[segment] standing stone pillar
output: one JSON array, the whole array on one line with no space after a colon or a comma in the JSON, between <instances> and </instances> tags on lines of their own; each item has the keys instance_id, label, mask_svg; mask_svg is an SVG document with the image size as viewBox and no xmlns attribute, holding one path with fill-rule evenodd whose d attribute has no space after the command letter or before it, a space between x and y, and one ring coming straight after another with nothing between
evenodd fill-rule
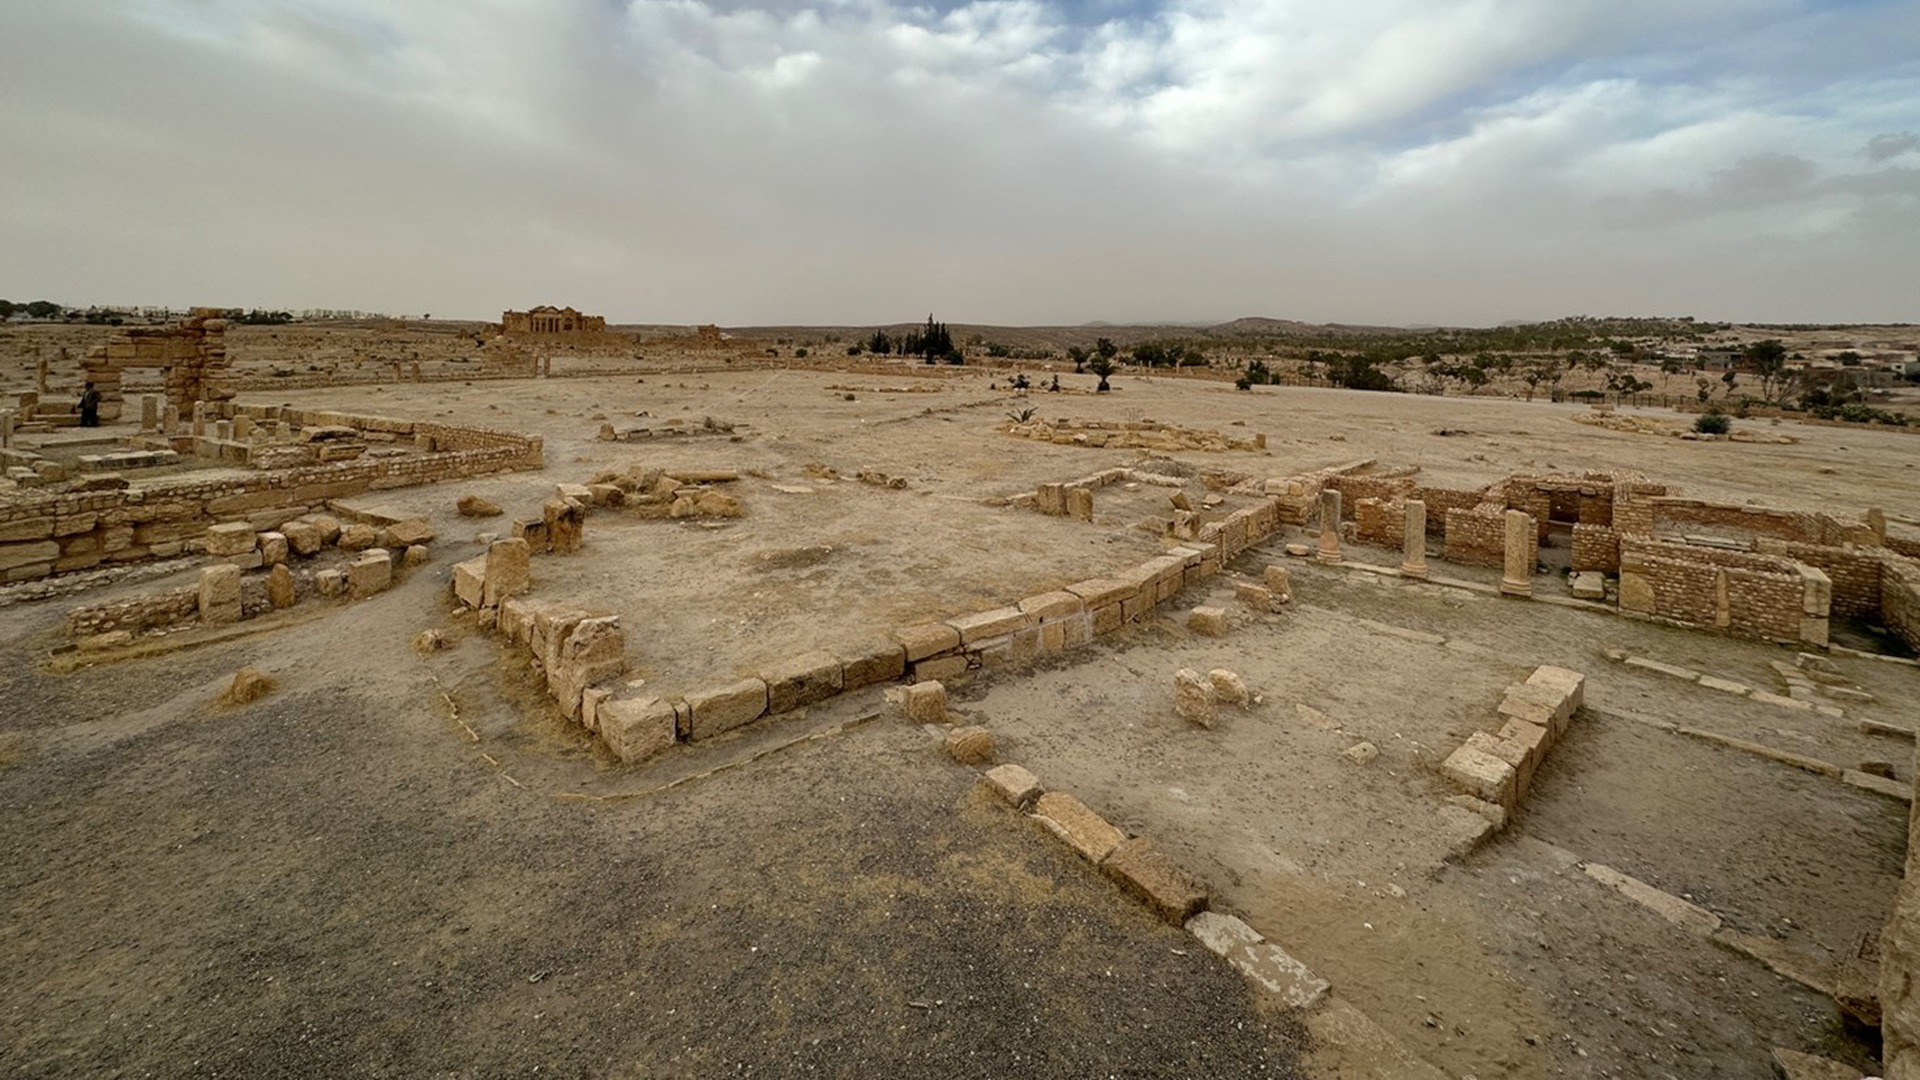
<instances>
[{"instance_id":1,"label":"standing stone pillar","mask_svg":"<svg viewBox=\"0 0 1920 1080\"><path fill-rule=\"evenodd\" d=\"M236 414L232 421L232 435L235 440L246 441L250 439L253 429L253 421L251 417L245 414Z\"/></svg>"},{"instance_id":2,"label":"standing stone pillar","mask_svg":"<svg viewBox=\"0 0 1920 1080\"><path fill-rule=\"evenodd\" d=\"M1342 562L1339 538L1339 529L1342 512L1342 494L1338 489L1324 488L1321 493L1320 515L1321 519L1321 533L1316 557L1319 562L1330 564Z\"/></svg>"},{"instance_id":3,"label":"standing stone pillar","mask_svg":"<svg viewBox=\"0 0 1920 1080\"><path fill-rule=\"evenodd\" d=\"M411 373L412 381L417 383L422 381L422 368L420 362L413 361L411 367Z\"/></svg>"},{"instance_id":4,"label":"standing stone pillar","mask_svg":"<svg viewBox=\"0 0 1920 1080\"><path fill-rule=\"evenodd\" d=\"M18 407L17 419L21 421L30 421L36 419L40 401L40 391L27 391L20 394L17 399Z\"/></svg>"},{"instance_id":5,"label":"standing stone pillar","mask_svg":"<svg viewBox=\"0 0 1920 1080\"><path fill-rule=\"evenodd\" d=\"M141 418L140 429L143 434L154 433L158 428L160 421L160 400L157 395L146 394L141 397Z\"/></svg>"},{"instance_id":6,"label":"standing stone pillar","mask_svg":"<svg viewBox=\"0 0 1920 1080\"><path fill-rule=\"evenodd\" d=\"M14 442L15 413L10 410L0 410L0 449L12 449Z\"/></svg>"},{"instance_id":7,"label":"standing stone pillar","mask_svg":"<svg viewBox=\"0 0 1920 1080\"><path fill-rule=\"evenodd\" d=\"M192 408L192 435L197 438L207 436L207 414L206 403L202 401L195 401Z\"/></svg>"},{"instance_id":8,"label":"standing stone pillar","mask_svg":"<svg viewBox=\"0 0 1920 1080\"><path fill-rule=\"evenodd\" d=\"M552 373L552 358L550 352L542 357L542 375L545 377L551 377Z\"/></svg>"},{"instance_id":9,"label":"standing stone pillar","mask_svg":"<svg viewBox=\"0 0 1920 1080\"><path fill-rule=\"evenodd\" d=\"M1504 519L1504 573L1500 588L1503 594L1523 597L1530 596L1532 590L1534 527L1532 515L1520 510L1507 510Z\"/></svg>"},{"instance_id":10,"label":"standing stone pillar","mask_svg":"<svg viewBox=\"0 0 1920 1080\"><path fill-rule=\"evenodd\" d=\"M214 428L216 440L224 442L233 439L232 421L223 419L215 422Z\"/></svg>"},{"instance_id":11,"label":"standing stone pillar","mask_svg":"<svg viewBox=\"0 0 1920 1080\"><path fill-rule=\"evenodd\" d=\"M168 401L163 404L162 411L162 433L170 437L176 434L179 426L179 416L178 407L172 401Z\"/></svg>"},{"instance_id":12,"label":"standing stone pillar","mask_svg":"<svg viewBox=\"0 0 1920 1080\"><path fill-rule=\"evenodd\" d=\"M1426 508L1423 500L1407 500L1404 504L1405 513L1403 562L1400 568L1400 574L1405 577L1424 579L1428 576L1426 561Z\"/></svg>"}]
</instances>

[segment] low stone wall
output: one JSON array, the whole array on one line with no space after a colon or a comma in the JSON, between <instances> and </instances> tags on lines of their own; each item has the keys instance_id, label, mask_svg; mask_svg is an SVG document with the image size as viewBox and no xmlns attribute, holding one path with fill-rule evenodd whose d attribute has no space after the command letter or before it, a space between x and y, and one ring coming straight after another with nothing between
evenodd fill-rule
<instances>
[{"instance_id":1,"label":"low stone wall","mask_svg":"<svg viewBox=\"0 0 1920 1080\"><path fill-rule=\"evenodd\" d=\"M1416 485L1409 476L1382 476L1362 474L1358 475L1334 475L1326 478L1324 484L1341 492L1346 505L1355 507L1356 516L1359 502L1368 499L1383 501L1407 498Z\"/></svg>"},{"instance_id":2,"label":"low stone wall","mask_svg":"<svg viewBox=\"0 0 1920 1080\"><path fill-rule=\"evenodd\" d=\"M332 499L496 472L541 468L542 440L512 433L326 411L222 403L208 411L252 416L302 426L341 425L399 438L412 438L429 452L404 457L366 458L328 464L258 471L253 475L206 480L168 480L140 487L35 494L0 505L0 581L20 581L117 562L178 555L214 524L247 520L260 530L321 509Z\"/></svg>"},{"instance_id":3,"label":"low stone wall","mask_svg":"<svg viewBox=\"0 0 1920 1080\"><path fill-rule=\"evenodd\" d=\"M1095 448L1133 448L1163 451L1191 451L1214 452L1264 450L1267 436L1260 432L1240 439L1221 432L1187 428L1150 421L1104 421L1063 419L1054 421L1036 420L1005 425L1002 430L1013 436L1057 444Z\"/></svg>"},{"instance_id":4,"label":"low stone wall","mask_svg":"<svg viewBox=\"0 0 1920 1080\"><path fill-rule=\"evenodd\" d=\"M1920 653L1920 561L1895 556L1883 560L1881 577L1881 599L1879 617L1886 628L1900 638L1913 650Z\"/></svg>"},{"instance_id":5,"label":"low stone wall","mask_svg":"<svg viewBox=\"0 0 1920 1080\"><path fill-rule=\"evenodd\" d=\"M1397 549L1404 543L1405 533L1406 501L1397 497L1392 499L1363 498L1354 505L1355 535L1358 541Z\"/></svg>"},{"instance_id":6,"label":"low stone wall","mask_svg":"<svg viewBox=\"0 0 1920 1080\"><path fill-rule=\"evenodd\" d=\"M1505 506L1500 503L1484 503L1470 511L1450 509L1446 512L1444 557L1448 560L1465 564L1498 567L1505 566ZM1537 565L1537 530L1528 565Z\"/></svg>"},{"instance_id":7,"label":"low stone wall","mask_svg":"<svg viewBox=\"0 0 1920 1080\"><path fill-rule=\"evenodd\" d=\"M1865 524L1847 524L1825 514L1716 503L1668 496L1651 499L1652 532L1659 536L1698 531L1741 539L1764 537L1810 544L1837 545L1845 542L1878 543L1872 532Z\"/></svg>"},{"instance_id":8,"label":"low stone wall","mask_svg":"<svg viewBox=\"0 0 1920 1080\"><path fill-rule=\"evenodd\" d=\"M1909 839L1903 881L1896 894L1891 913L1879 937L1880 967L1878 995L1881 1012L1882 1072L1886 1080L1920 1080L1920 799L1915 799L1909 810ZM1915 765L1920 767L1920 753L1916 753Z\"/></svg>"},{"instance_id":9,"label":"low stone wall","mask_svg":"<svg viewBox=\"0 0 1920 1080\"><path fill-rule=\"evenodd\" d=\"M1763 554L1778 555L1816 567L1826 574L1831 584L1831 614L1877 620L1881 617L1883 553L1879 549L1841 547L1786 541L1762 539L1755 542L1755 550Z\"/></svg>"},{"instance_id":10,"label":"low stone wall","mask_svg":"<svg viewBox=\"0 0 1920 1080\"><path fill-rule=\"evenodd\" d=\"M1620 547L1620 607L1622 612L1703 629L1716 629L1733 635L1790 643L1826 646L1831 583L1819 569L1781 557L1623 536Z\"/></svg>"},{"instance_id":11,"label":"low stone wall","mask_svg":"<svg viewBox=\"0 0 1920 1080\"><path fill-rule=\"evenodd\" d=\"M79 639L121 631L136 634L191 621L196 617L198 609L198 587L184 587L106 604L84 606L68 613L67 630L70 637Z\"/></svg>"},{"instance_id":12,"label":"low stone wall","mask_svg":"<svg viewBox=\"0 0 1920 1080\"><path fill-rule=\"evenodd\" d=\"M1427 507L1426 532L1431 537L1441 537L1445 535L1447 513L1452 510L1471 511L1486 499L1483 491L1417 486L1406 497L1424 502Z\"/></svg>"},{"instance_id":13,"label":"low stone wall","mask_svg":"<svg viewBox=\"0 0 1920 1080\"><path fill-rule=\"evenodd\" d=\"M1575 571L1588 571L1617 572L1620 564L1620 544L1618 535L1613 528L1603 525L1592 525L1583 523L1573 525L1570 568Z\"/></svg>"}]
</instances>

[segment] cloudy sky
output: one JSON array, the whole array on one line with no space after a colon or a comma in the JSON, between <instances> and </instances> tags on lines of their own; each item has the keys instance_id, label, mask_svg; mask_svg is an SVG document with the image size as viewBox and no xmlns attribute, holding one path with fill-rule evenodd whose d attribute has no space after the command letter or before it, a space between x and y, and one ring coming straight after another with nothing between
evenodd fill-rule
<instances>
[{"instance_id":1,"label":"cloudy sky","mask_svg":"<svg viewBox=\"0 0 1920 1080\"><path fill-rule=\"evenodd\" d=\"M957 322L1201 321L1260 315L1319 321L1479 324L1574 314L1676 314L1785 321L1920 320L1920 6L1913 0L1013 0L923 6L874 0L9 0L0 7L0 295L10 299L353 308L474 318L547 301L642 322L869 323L939 315Z\"/></svg>"}]
</instances>

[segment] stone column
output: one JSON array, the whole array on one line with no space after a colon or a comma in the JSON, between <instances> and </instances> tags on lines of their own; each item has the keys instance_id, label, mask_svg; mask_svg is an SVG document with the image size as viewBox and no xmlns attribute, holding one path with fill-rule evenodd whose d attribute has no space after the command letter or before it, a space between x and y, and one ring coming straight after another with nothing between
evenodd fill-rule
<instances>
[{"instance_id":1,"label":"stone column","mask_svg":"<svg viewBox=\"0 0 1920 1080\"><path fill-rule=\"evenodd\" d=\"M49 388L50 365L48 359L44 356L37 357L36 386L37 390L42 393L48 392Z\"/></svg>"},{"instance_id":2,"label":"stone column","mask_svg":"<svg viewBox=\"0 0 1920 1080\"><path fill-rule=\"evenodd\" d=\"M1405 577L1424 579L1428 576L1426 561L1426 508L1423 500L1407 500L1404 504L1405 513L1403 562L1400 568L1400 574Z\"/></svg>"},{"instance_id":3,"label":"stone column","mask_svg":"<svg viewBox=\"0 0 1920 1080\"><path fill-rule=\"evenodd\" d=\"M251 417L245 414L236 414L232 421L232 435L235 440L245 441L250 439L253 429L253 422Z\"/></svg>"},{"instance_id":4,"label":"stone column","mask_svg":"<svg viewBox=\"0 0 1920 1080\"><path fill-rule=\"evenodd\" d=\"M223 442L233 440L232 421L223 419L216 421L214 425L215 439Z\"/></svg>"},{"instance_id":5,"label":"stone column","mask_svg":"<svg viewBox=\"0 0 1920 1080\"><path fill-rule=\"evenodd\" d=\"M0 410L0 449L12 449L14 442L15 413L10 410Z\"/></svg>"},{"instance_id":6,"label":"stone column","mask_svg":"<svg viewBox=\"0 0 1920 1080\"><path fill-rule=\"evenodd\" d=\"M1339 528L1342 512L1342 494L1338 489L1324 488L1321 493L1321 533L1316 557L1319 562L1331 564L1342 562L1339 538Z\"/></svg>"},{"instance_id":7,"label":"stone column","mask_svg":"<svg viewBox=\"0 0 1920 1080\"><path fill-rule=\"evenodd\" d=\"M192 408L192 435L197 438L206 436L207 416L206 402L195 401Z\"/></svg>"},{"instance_id":8,"label":"stone column","mask_svg":"<svg viewBox=\"0 0 1920 1080\"><path fill-rule=\"evenodd\" d=\"M142 433L154 433L158 428L160 420L159 396L151 394L144 394L141 399L141 418L140 429Z\"/></svg>"},{"instance_id":9,"label":"stone column","mask_svg":"<svg viewBox=\"0 0 1920 1080\"><path fill-rule=\"evenodd\" d=\"M163 404L162 417L162 430L164 434L170 437L176 434L179 427L179 414L177 406L170 401Z\"/></svg>"},{"instance_id":10,"label":"stone column","mask_svg":"<svg viewBox=\"0 0 1920 1080\"><path fill-rule=\"evenodd\" d=\"M1531 595L1531 579L1533 572L1533 560L1534 524L1532 516L1523 511L1507 510L1504 519L1504 573L1500 588L1503 594L1525 597Z\"/></svg>"}]
</instances>

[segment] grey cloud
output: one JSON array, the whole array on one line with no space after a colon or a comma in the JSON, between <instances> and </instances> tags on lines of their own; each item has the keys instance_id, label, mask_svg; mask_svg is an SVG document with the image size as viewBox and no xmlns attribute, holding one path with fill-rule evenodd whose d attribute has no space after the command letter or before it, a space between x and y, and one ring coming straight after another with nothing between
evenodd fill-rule
<instances>
[{"instance_id":1,"label":"grey cloud","mask_svg":"<svg viewBox=\"0 0 1920 1080\"><path fill-rule=\"evenodd\" d=\"M1884 133L1876 135L1869 139L1862 152L1869 161L1882 161L1911 152L1920 150L1920 134L1908 130L1896 133Z\"/></svg>"}]
</instances>

